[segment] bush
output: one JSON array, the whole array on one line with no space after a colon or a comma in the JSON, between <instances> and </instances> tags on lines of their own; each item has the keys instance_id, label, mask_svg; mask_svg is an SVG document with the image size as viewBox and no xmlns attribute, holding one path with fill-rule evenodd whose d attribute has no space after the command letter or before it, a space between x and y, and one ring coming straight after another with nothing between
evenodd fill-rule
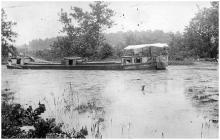
<instances>
[{"instance_id":1,"label":"bush","mask_svg":"<svg viewBox=\"0 0 220 140\"><path fill-rule=\"evenodd\" d=\"M100 48L99 53L99 55L100 59L104 59L109 57L113 55L113 50L112 46L106 43Z\"/></svg>"},{"instance_id":2,"label":"bush","mask_svg":"<svg viewBox=\"0 0 220 140\"><path fill-rule=\"evenodd\" d=\"M62 131L62 124L57 125L54 118L44 119L39 116L46 111L45 105L39 102L38 106L36 109L32 109L32 106L30 106L26 109L23 108L20 104L14 103L10 100L13 100L13 95L15 94L8 89L6 89L2 91L2 113L1 117L2 121L2 138L46 138L51 136L52 135L57 137L55 138L86 138L84 137L88 134L87 127L83 128L78 132L75 131L70 134Z\"/></svg>"}]
</instances>

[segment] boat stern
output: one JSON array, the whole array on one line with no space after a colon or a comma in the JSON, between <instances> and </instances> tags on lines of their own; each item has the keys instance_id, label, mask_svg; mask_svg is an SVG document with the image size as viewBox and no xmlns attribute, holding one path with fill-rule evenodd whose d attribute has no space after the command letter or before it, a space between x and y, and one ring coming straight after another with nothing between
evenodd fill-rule
<instances>
[{"instance_id":1,"label":"boat stern","mask_svg":"<svg viewBox=\"0 0 220 140\"><path fill-rule=\"evenodd\" d=\"M161 70L165 70L168 65L168 56L158 56L156 59L156 69Z\"/></svg>"}]
</instances>

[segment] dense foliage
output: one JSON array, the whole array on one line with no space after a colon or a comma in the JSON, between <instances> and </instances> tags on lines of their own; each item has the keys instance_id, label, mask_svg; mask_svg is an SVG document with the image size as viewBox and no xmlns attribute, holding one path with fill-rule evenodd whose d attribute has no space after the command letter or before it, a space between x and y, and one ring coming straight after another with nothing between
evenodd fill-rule
<instances>
[{"instance_id":1,"label":"dense foliage","mask_svg":"<svg viewBox=\"0 0 220 140\"><path fill-rule=\"evenodd\" d=\"M192 55L200 57L216 58L218 53L218 49L219 29L219 12L218 14L219 8L219 3L217 2L211 2L212 7L200 9L198 13L196 15L191 21L188 27L186 27L184 35L184 43L187 49L191 51L192 51Z\"/></svg>"},{"instance_id":2,"label":"dense foliage","mask_svg":"<svg viewBox=\"0 0 220 140\"><path fill-rule=\"evenodd\" d=\"M31 105L26 109L19 104L13 102L14 97L14 93L9 90L10 89L6 89L2 91L1 118L1 124L2 138L51 138L85 138L85 137L88 133L87 129L86 128L82 128L79 132L74 131L70 133L69 133L62 131L62 124L56 124L55 120L56 119L52 118L43 119L40 115L46 111L45 105L40 103L38 107L34 110Z\"/></svg>"},{"instance_id":3,"label":"dense foliage","mask_svg":"<svg viewBox=\"0 0 220 140\"><path fill-rule=\"evenodd\" d=\"M190 22L188 26L185 28L185 32L182 34L179 33L175 34L171 34L171 38L170 45L171 56L176 56L184 58L184 57L205 58L213 58L217 59L218 55L218 50L219 40L218 42L219 36L219 22L218 24L219 19L219 15L218 11L219 7L219 3L217 2L211 2L211 7L209 8L198 9L200 10Z\"/></svg>"},{"instance_id":4,"label":"dense foliage","mask_svg":"<svg viewBox=\"0 0 220 140\"><path fill-rule=\"evenodd\" d=\"M16 49L12 44L14 41L15 43L15 38L17 37L17 33L12 30L12 27L17 24L16 23L11 21L8 21L7 19L7 15L4 9L1 9L1 49L2 57L7 57L9 52L13 55L16 55L17 53Z\"/></svg>"},{"instance_id":5,"label":"dense foliage","mask_svg":"<svg viewBox=\"0 0 220 140\"><path fill-rule=\"evenodd\" d=\"M98 50L99 58L104 59L113 55L113 49L109 44L105 43L104 45L103 43L103 47L102 45L99 51Z\"/></svg>"},{"instance_id":6,"label":"dense foliage","mask_svg":"<svg viewBox=\"0 0 220 140\"><path fill-rule=\"evenodd\" d=\"M184 38L183 34L182 34L178 32L176 33L170 33L169 52L169 58L173 60L173 59L178 60L183 60L183 59L188 57L192 57L191 54L192 54L190 50L188 50L185 46Z\"/></svg>"},{"instance_id":7,"label":"dense foliage","mask_svg":"<svg viewBox=\"0 0 220 140\"><path fill-rule=\"evenodd\" d=\"M62 8L61 10L60 17L60 21L63 25L62 33L66 33L67 36L60 38L56 41L53 43L52 47L55 51L60 50L60 56L66 56L75 55L85 57L94 58L98 57L98 52L99 48L103 45L104 39L104 37L102 33L106 28L110 28L111 27L113 23L111 19L113 15L113 11L112 10L108 8L108 6L105 2L97 1L89 5L90 9L91 7L91 12L83 11L81 8L77 7L71 7L71 12L69 13L65 12Z\"/></svg>"}]
</instances>

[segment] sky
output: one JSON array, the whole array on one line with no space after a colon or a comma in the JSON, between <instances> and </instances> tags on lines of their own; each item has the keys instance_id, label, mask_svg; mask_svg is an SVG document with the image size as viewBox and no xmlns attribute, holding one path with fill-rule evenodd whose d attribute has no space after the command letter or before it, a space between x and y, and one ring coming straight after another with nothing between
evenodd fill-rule
<instances>
[{"instance_id":1,"label":"sky","mask_svg":"<svg viewBox=\"0 0 220 140\"><path fill-rule=\"evenodd\" d=\"M162 30L165 32L183 32L185 27L195 15L198 11L198 8L210 7L210 1L144 1L106 1L109 3L109 7L116 12L113 18L112 18L115 24L111 29L104 31L108 33L120 31L130 31ZM73 6L79 7L86 11L90 10L89 9L89 3L92 3L92 1L46 1L47 2L39 1L31 2L25 1L27 2L6 1L2 1L2 8L4 8L7 14L9 20L17 22L17 25L13 28L18 34L15 44L17 46L24 44L28 44L30 40L37 39L42 39L54 37L61 35L60 30L62 29L62 25L59 21L58 13L60 12L62 7L66 12L70 11L70 7Z\"/></svg>"}]
</instances>

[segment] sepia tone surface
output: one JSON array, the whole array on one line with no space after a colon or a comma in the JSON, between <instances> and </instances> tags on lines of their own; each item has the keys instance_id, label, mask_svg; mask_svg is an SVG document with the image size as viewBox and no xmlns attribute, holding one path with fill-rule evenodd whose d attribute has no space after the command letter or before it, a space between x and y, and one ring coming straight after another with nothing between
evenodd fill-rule
<instances>
[{"instance_id":1,"label":"sepia tone surface","mask_svg":"<svg viewBox=\"0 0 220 140\"><path fill-rule=\"evenodd\" d=\"M152 2L146 1L112 2L90 1L82 2L78 1L30 2L22 2L4 1L1 11L1 53L2 59L1 78L1 108L1 124L2 138L219 138L219 132L219 31L219 1L214 1Z\"/></svg>"}]
</instances>

